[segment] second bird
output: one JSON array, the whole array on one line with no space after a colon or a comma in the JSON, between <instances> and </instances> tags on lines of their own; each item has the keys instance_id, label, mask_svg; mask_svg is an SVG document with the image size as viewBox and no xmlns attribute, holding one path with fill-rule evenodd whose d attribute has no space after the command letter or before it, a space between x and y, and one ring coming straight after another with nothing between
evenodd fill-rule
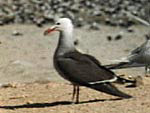
<instances>
[{"instance_id":1,"label":"second bird","mask_svg":"<svg viewBox=\"0 0 150 113\"><path fill-rule=\"evenodd\" d=\"M120 60L117 61L118 63L107 65L105 66L109 69L120 69L124 68L139 67L145 67L145 75L147 74L148 70L150 67L150 36L148 35L146 35L146 39L147 39L144 43L132 51L131 52L129 56L125 57Z\"/></svg>"}]
</instances>

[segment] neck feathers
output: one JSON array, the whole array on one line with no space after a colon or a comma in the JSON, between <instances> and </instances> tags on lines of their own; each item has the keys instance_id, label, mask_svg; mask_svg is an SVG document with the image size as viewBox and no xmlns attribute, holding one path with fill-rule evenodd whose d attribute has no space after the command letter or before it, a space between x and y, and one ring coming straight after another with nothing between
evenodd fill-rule
<instances>
[{"instance_id":1,"label":"neck feathers","mask_svg":"<svg viewBox=\"0 0 150 113\"><path fill-rule=\"evenodd\" d=\"M68 31L64 31L60 32L59 40L58 45L56 52L57 55L62 55L68 52L74 51L75 50L74 41L73 35L73 31L70 29L68 33Z\"/></svg>"}]
</instances>

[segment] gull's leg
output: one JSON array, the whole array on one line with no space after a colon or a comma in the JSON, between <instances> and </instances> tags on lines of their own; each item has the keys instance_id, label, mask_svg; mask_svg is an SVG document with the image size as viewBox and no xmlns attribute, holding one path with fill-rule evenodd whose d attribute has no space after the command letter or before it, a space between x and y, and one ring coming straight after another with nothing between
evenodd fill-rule
<instances>
[{"instance_id":1,"label":"gull's leg","mask_svg":"<svg viewBox=\"0 0 150 113\"><path fill-rule=\"evenodd\" d=\"M147 69L149 74L150 74L150 66L149 64L147 68L149 69Z\"/></svg>"},{"instance_id":2,"label":"gull's leg","mask_svg":"<svg viewBox=\"0 0 150 113\"><path fill-rule=\"evenodd\" d=\"M148 77L150 76L150 66L149 65L145 67L145 76Z\"/></svg>"},{"instance_id":3,"label":"gull's leg","mask_svg":"<svg viewBox=\"0 0 150 113\"><path fill-rule=\"evenodd\" d=\"M76 93L76 85L73 85L73 91L72 98L72 102L74 102L74 100Z\"/></svg>"},{"instance_id":4,"label":"gull's leg","mask_svg":"<svg viewBox=\"0 0 150 113\"><path fill-rule=\"evenodd\" d=\"M76 99L76 103L79 103L79 93L80 89L78 85L77 87L77 92Z\"/></svg>"},{"instance_id":5,"label":"gull's leg","mask_svg":"<svg viewBox=\"0 0 150 113\"><path fill-rule=\"evenodd\" d=\"M145 76L147 76L148 66L145 66Z\"/></svg>"}]
</instances>

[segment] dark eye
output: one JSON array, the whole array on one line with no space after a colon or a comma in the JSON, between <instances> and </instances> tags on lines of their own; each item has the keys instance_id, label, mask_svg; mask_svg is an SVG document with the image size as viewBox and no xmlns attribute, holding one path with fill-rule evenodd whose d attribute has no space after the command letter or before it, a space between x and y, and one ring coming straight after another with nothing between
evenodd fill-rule
<instances>
[{"instance_id":1,"label":"dark eye","mask_svg":"<svg viewBox=\"0 0 150 113\"><path fill-rule=\"evenodd\" d=\"M56 23L56 25L60 25L60 23Z\"/></svg>"}]
</instances>

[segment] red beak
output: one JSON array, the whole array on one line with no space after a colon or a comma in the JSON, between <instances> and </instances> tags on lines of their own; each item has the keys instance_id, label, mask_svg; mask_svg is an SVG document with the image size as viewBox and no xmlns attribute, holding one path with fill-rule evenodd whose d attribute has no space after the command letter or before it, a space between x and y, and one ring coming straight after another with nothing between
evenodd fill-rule
<instances>
[{"instance_id":1,"label":"red beak","mask_svg":"<svg viewBox=\"0 0 150 113\"><path fill-rule=\"evenodd\" d=\"M51 27L53 28L48 28L48 29L44 31L44 35L47 35L54 31L56 31L56 27Z\"/></svg>"}]
</instances>

